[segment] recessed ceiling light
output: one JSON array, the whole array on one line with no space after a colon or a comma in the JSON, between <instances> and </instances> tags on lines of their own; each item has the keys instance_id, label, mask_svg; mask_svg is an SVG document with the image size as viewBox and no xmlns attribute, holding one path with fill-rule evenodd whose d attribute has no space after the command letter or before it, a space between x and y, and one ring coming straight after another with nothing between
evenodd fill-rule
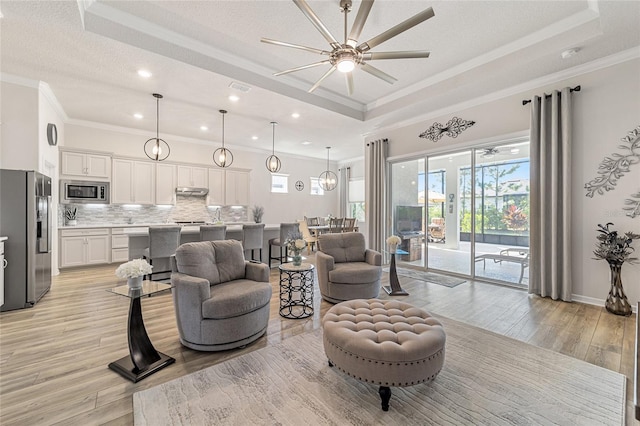
<instances>
[{"instance_id":1,"label":"recessed ceiling light","mask_svg":"<svg viewBox=\"0 0 640 426\"><path fill-rule=\"evenodd\" d=\"M304 145L309 145L313 142L307 141L302 141L301 144Z\"/></svg>"},{"instance_id":2,"label":"recessed ceiling light","mask_svg":"<svg viewBox=\"0 0 640 426\"><path fill-rule=\"evenodd\" d=\"M259 138L256 136L252 136L252 140L256 140Z\"/></svg>"},{"instance_id":3,"label":"recessed ceiling light","mask_svg":"<svg viewBox=\"0 0 640 426\"><path fill-rule=\"evenodd\" d=\"M135 113L133 116L135 117L133 118L140 119L144 118L144 116L143 115L139 113Z\"/></svg>"},{"instance_id":4,"label":"recessed ceiling light","mask_svg":"<svg viewBox=\"0 0 640 426\"><path fill-rule=\"evenodd\" d=\"M137 71L137 73L140 77L145 78L150 78L152 75L152 73L146 70L142 69L141 69Z\"/></svg>"},{"instance_id":5,"label":"recessed ceiling light","mask_svg":"<svg viewBox=\"0 0 640 426\"><path fill-rule=\"evenodd\" d=\"M237 102L240 98L238 96L234 95L230 95L228 98L229 100L233 102Z\"/></svg>"},{"instance_id":6,"label":"recessed ceiling light","mask_svg":"<svg viewBox=\"0 0 640 426\"><path fill-rule=\"evenodd\" d=\"M300 116L300 114L298 113L292 113L291 117L292 116L294 118L299 118Z\"/></svg>"},{"instance_id":7,"label":"recessed ceiling light","mask_svg":"<svg viewBox=\"0 0 640 426\"><path fill-rule=\"evenodd\" d=\"M209 130L208 129L208 127L203 125L204 126L200 126L200 130L205 131Z\"/></svg>"}]
</instances>

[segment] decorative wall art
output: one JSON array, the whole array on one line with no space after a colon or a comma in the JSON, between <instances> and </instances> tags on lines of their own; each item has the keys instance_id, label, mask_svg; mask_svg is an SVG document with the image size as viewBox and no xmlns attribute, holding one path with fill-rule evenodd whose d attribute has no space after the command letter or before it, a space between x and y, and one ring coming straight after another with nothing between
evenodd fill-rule
<instances>
[{"instance_id":1,"label":"decorative wall art","mask_svg":"<svg viewBox=\"0 0 640 426\"><path fill-rule=\"evenodd\" d=\"M624 153L614 153L609 157L605 157L598 167L598 176L585 184L586 194L587 197L593 197L596 193L602 195L603 193L614 189L619 179L626 173L630 172L630 166L636 164L640 163L640 125L628 133L622 140L623 144L618 146ZM626 215L633 218L640 216L640 192L631 195L632 199L626 199L623 210L627 211Z\"/></svg>"},{"instance_id":2,"label":"decorative wall art","mask_svg":"<svg viewBox=\"0 0 640 426\"><path fill-rule=\"evenodd\" d=\"M304 184L301 180L297 180L299 181L296 181L295 186L296 190L301 191L304 189Z\"/></svg>"},{"instance_id":3,"label":"decorative wall art","mask_svg":"<svg viewBox=\"0 0 640 426\"><path fill-rule=\"evenodd\" d=\"M455 138L463 131L474 125L475 121L469 121L461 119L457 117L454 117L448 121L444 127L441 123L436 122L424 132L419 135L419 137L429 139L436 143L445 134L450 137Z\"/></svg>"}]
</instances>

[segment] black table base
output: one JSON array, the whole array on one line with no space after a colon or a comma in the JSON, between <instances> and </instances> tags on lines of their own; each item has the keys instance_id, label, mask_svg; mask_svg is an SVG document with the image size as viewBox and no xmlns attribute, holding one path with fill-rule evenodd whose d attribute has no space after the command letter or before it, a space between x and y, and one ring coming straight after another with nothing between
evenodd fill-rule
<instances>
[{"instance_id":1,"label":"black table base","mask_svg":"<svg viewBox=\"0 0 640 426\"><path fill-rule=\"evenodd\" d=\"M398 279L397 274L395 258L395 253L391 253L391 259L389 273L389 280L391 285L382 287L385 292L392 296L409 295L409 293L402 289Z\"/></svg>"},{"instance_id":2,"label":"black table base","mask_svg":"<svg viewBox=\"0 0 640 426\"><path fill-rule=\"evenodd\" d=\"M313 304L314 278L313 269L297 271L284 270L280 269L280 307L279 312L282 317L292 319L299 319L308 317L312 315L314 311Z\"/></svg>"},{"instance_id":3,"label":"black table base","mask_svg":"<svg viewBox=\"0 0 640 426\"><path fill-rule=\"evenodd\" d=\"M140 297L131 298L128 321L128 333L129 355L109 364L109 368L117 372L126 378L135 382L139 381L161 369L175 362L175 359L159 352L154 348L148 336L143 322Z\"/></svg>"}]
</instances>

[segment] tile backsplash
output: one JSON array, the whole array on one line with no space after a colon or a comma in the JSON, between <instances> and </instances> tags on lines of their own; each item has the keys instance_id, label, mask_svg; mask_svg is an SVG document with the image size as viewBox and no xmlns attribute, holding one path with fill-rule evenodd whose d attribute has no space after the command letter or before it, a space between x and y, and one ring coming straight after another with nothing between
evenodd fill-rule
<instances>
[{"instance_id":1,"label":"tile backsplash","mask_svg":"<svg viewBox=\"0 0 640 426\"><path fill-rule=\"evenodd\" d=\"M217 220L218 208L211 208L206 206L204 197L198 197L177 195L175 206L148 206L126 205L92 205L78 204L60 205L58 212L58 226L65 226L64 215L65 207L77 207L77 225L130 224L148 224L169 223L177 221L198 221L213 222ZM239 207L222 206L220 210L220 220L227 222L248 222L248 207Z\"/></svg>"}]
</instances>

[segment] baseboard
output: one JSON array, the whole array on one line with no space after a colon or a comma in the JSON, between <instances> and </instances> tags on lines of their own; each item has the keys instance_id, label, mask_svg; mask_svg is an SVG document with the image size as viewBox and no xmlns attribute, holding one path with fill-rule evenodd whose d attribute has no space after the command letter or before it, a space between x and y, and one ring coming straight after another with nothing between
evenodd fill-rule
<instances>
[{"instance_id":1,"label":"baseboard","mask_svg":"<svg viewBox=\"0 0 640 426\"><path fill-rule=\"evenodd\" d=\"M580 295L574 294L572 294L572 301L603 307L605 306L605 299L599 299ZM632 307L632 311L637 314L638 312L637 306L632 304L631 307Z\"/></svg>"}]
</instances>

